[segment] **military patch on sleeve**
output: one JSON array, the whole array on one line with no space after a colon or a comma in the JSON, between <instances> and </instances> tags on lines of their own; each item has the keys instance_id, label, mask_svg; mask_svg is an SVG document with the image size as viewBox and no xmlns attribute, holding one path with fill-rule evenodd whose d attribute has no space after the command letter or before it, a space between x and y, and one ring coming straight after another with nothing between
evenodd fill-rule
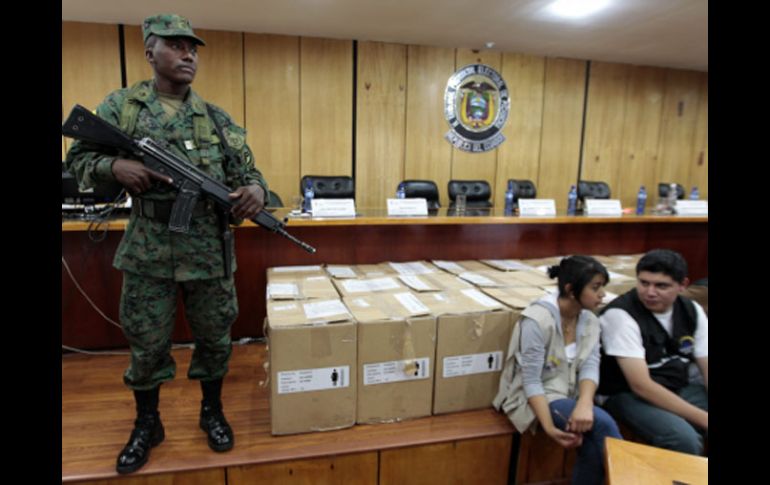
<instances>
[{"instance_id":1,"label":"military patch on sleeve","mask_svg":"<svg viewBox=\"0 0 770 485\"><path fill-rule=\"evenodd\" d=\"M228 143L232 148L236 150L240 150L243 146L245 142L245 138L243 134L234 131L230 129L225 129L224 133Z\"/></svg>"}]
</instances>

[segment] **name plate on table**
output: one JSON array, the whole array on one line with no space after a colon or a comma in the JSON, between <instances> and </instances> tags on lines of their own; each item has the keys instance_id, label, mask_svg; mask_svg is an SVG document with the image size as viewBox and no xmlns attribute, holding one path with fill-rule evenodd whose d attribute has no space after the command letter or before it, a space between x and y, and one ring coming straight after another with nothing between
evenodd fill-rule
<instances>
[{"instance_id":1,"label":"name plate on table","mask_svg":"<svg viewBox=\"0 0 770 485\"><path fill-rule=\"evenodd\" d=\"M425 198L416 198L394 199L389 198L387 201L387 210L389 216L428 216L427 201Z\"/></svg>"},{"instance_id":2,"label":"name plate on table","mask_svg":"<svg viewBox=\"0 0 770 485\"><path fill-rule=\"evenodd\" d=\"M591 216L622 216L622 211L621 205L619 199L585 199L585 214Z\"/></svg>"},{"instance_id":3,"label":"name plate on table","mask_svg":"<svg viewBox=\"0 0 770 485\"><path fill-rule=\"evenodd\" d=\"M311 201L312 207L312 217L355 217L356 215L354 199L314 199Z\"/></svg>"},{"instance_id":4,"label":"name plate on table","mask_svg":"<svg viewBox=\"0 0 770 485\"><path fill-rule=\"evenodd\" d=\"M555 203L553 199L519 199L519 212L520 216L555 216L556 212Z\"/></svg>"},{"instance_id":5,"label":"name plate on table","mask_svg":"<svg viewBox=\"0 0 770 485\"><path fill-rule=\"evenodd\" d=\"M675 207L677 215L685 215L708 216L708 200L678 200Z\"/></svg>"}]
</instances>

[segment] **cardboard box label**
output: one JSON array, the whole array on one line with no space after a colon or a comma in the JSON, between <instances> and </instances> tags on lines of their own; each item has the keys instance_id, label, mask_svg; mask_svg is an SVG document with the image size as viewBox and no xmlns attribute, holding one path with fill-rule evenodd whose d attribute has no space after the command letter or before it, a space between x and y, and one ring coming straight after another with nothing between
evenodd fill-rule
<instances>
[{"instance_id":1,"label":"cardboard box label","mask_svg":"<svg viewBox=\"0 0 770 485\"><path fill-rule=\"evenodd\" d=\"M443 378L455 377L467 375L501 371L502 367L503 354L501 350L492 352L445 357L443 360Z\"/></svg>"},{"instance_id":2,"label":"cardboard box label","mask_svg":"<svg viewBox=\"0 0 770 485\"><path fill-rule=\"evenodd\" d=\"M467 289L465 290L460 290L463 294L472 299L481 305L488 308L499 308L501 305L495 300L482 293L476 289Z\"/></svg>"},{"instance_id":3,"label":"cardboard box label","mask_svg":"<svg viewBox=\"0 0 770 485\"><path fill-rule=\"evenodd\" d=\"M299 295L299 289L297 285L293 283L269 283L267 287L268 298L297 298Z\"/></svg>"},{"instance_id":4,"label":"cardboard box label","mask_svg":"<svg viewBox=\"0 0 770 485\"><path fill-rule=\"evenodd\" d=\"M459 277L476 285L481 286L496 286L495 282L483 276L476 273L470 272L465 272L461 274L460 273Z\"/></svg>"},{"instance_id":5,"label":"cardboard box label","mask_svg":"<svg viewBox=\"0 0 770 485\"><path fill-rule=\"evenodd\" d=\"M453 262L440 260L433 260L432 263L440 268L452 273L456 273L458 274L464 272L465 270L463 267Z\"/></svg>"},{"instance_id":6,"label":"cardboard box label","mask_svg":"<svg viewBox=\"0 0 770 485\"><path fill-rule=\"evenodd\" d=\"M426 379L430 377L429 358L421 358L377 363L367 364L363 365L363 381L364 385L371 385L411 380ZM411 364L409 368L406 367Z\"/></svg>"},{"instance_id":7,"label":"cardboard box label","mask_svg":"<svg viewBox=\"0 0 770 485\"><path fill-rule=\"evenodd\" d=\"M367 280L352 280L343 282L343 286L348 293L372 292L383 291L393 289L398 289L399 287L398 283L392 278L387 277L385 278Z\"/></svg>"},{"instance_id":8,"label":"cardboard box label","mask_svg":"<svg viewBox=\"0 0 770 485\"><path fill-rule=\"evenodd\" d=\"M305 272L320 271L322 270L321 266L317 265L307 265L305 266L293 266L275 267L271 269L276 273L293 272Z\"/></svg>"},{"instance_id":9,"label":"cardboard box label","mask_svg":"<svg viewBox=\"0 0 770 485\"><path fill-rule=\"evenodd\" d=\"M349 377L350 373L349 366L340 366L338 367L331 367L277 372L278 390L278 394L283 394L334 389L339 389L349 387L350 383Z\"/></svg>"},{"instance_id":10,"label":"cardboard box label","mask_svg":"<svg viewBox=\"0 0 770 485\"><path fill-rule=\"evenodd\" d=\"M403 263L399 263L389 262L389 266L395 270L398 274L403 275L412 275L427 274L434 273L434 270L426 266L420 262Z\"/></svg>"},{"instance_id":11,"label":"cardboard box label","mask_svg":"<svg viewBox=\"0 0 770 485\"><path fill-rule=\"evenodd\" d=\"M341 300L330 300L305 304L303 306L305 314L308 319L315 319L344 314L350 314L344 305Z\"/></svg>"},{"instance_id":12,"label":"cardboard box label","mask_svg":"<svg viewBox=\"0 0 770 485\"><path fill-rule=\"evenodd\" d=\"M426 283L420 278L414 275L402 275L398 277L403 283L412 288L418 291L429 291L434 289Z\"/></svg>"},{"instance_id":13,"label":"cardboard box label","mask_svg":"<svg viewBox=\"0 0 770 485\"><path fill-rule=\"evenodd\" d=\"M349 266L327 266L326 269L329 274L336 278L353 278L357 277L357 276L353 269Z\"/></svg>"},{"instance_id":14,"label":"cardboard box label","mask_svg":"<svg viewBox=\"0 0 770 485\"><path fill-rule=\"evenodd\" d=\"M412 294L408 293L399 293L393 295L410 314L415 315L421 315L430 314L430 310L418 299Z\"/></svg>"}]
</instances>

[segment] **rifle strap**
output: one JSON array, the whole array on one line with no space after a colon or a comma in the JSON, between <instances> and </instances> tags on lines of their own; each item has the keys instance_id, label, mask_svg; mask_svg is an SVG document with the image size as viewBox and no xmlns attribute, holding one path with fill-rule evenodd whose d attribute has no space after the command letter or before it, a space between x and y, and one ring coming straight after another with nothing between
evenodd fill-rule
<instances>
[{"instance_id":1,"label":"rifle strap","mask_svg":"<svg viewBox=\"0 0 770 485\"><path fill-rule=\"evenodd\" d=\"M231 241L233 237L232 230L230 226L230 215L224 211L224 209L218 208L217 213L222 234L223 250L223 255L225 278L229 278L232 274L232 243ZM227 174L232 167L231 160L235 160L237 156L227 142L222 130L214 115L213 109L210 104L206 103L206 107L210 118L215 128L221 144L224 149L223 171Z\"/></svg>"}]
</instances>

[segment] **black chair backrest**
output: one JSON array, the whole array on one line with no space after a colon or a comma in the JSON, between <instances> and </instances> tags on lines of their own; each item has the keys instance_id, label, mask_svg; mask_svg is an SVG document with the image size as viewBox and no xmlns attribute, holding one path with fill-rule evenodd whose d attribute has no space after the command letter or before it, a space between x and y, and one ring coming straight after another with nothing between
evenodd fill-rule
<instances>
[{"instance_id":1,"label":"black chair backrest","mask_svg":"<svg viewBox=\"0 0 770 485\"><path fill-rule=\"evenodd\" d=\"M271 190L269 192L265 202L265 207L272 208L276 208L283 207L283 203L281 199L278 194Z\"/></svg>"},{"instance_id":2,"label":"black chair backrest","mask_svg":"<svg viewBox=\"0 0 770 485\"><path fill-rule=\"evenodd\" d=\"M663 198L667 198L669 193L670 187L670 183L658 183L658 193L659 197ZM685 190L683 186L677 183L676 185L677 197L678 200L683 200L685 196Z\"/></svg>"},{"instance_id":3,"label":"black chair backrest","mask_svg":"<svg viewBox=\"0 0 770 485\"><path fill-rule=\"evenodd\" d=\"M448 184L448 193L451 201L450 205L450 209L454 207L456 198L458 194L466 194L466 207L471 208L489 208L493 206L490 201L491 195L491 188L489 182L482 180L450 180Z\"/></svg>"},{"instance_id":4,"label":"black chair backrest","mask_svg":"<svg viewBox=\"0 0 770 485\"><path fill-rule=\"evenodd\" d=\"M590 199L609 199L611 194L610 189L607 183L600 181L591 181L579 180L577 190L579 200Z\"/></svg>"},{"instance_id":5,"label":"black chair backrest","mask_svg":"<svg viewBox=\"0 0 770 485\"><path fill-rule=\"evenodd\" d=\"M435 210L440 208L439 195L438 188L434 181L427 180L403 180L405 196L408 198L425 198L427 202L427 206L429 210Z\"/></svg>"},{"instance_id":6,"label":"black chair backrest","mask_svg":"<svg viewBox=\"0 0 770 485\"><path fill-rule=\"evenodd\" d=\"M508 182L513 183L514 195L514 201L517 201L519 199L532 199L536 198L536 189L535 185L532 181L528 180L520 179L509 179Z\"/></svg>"},{"instance_id":7,"label":"black chair backrest","mask_svg":"<svg viewBox=\"0 0 770 485\"><path fill-rule=\"evenodd\" d=\"M304 190L306 185L306 181L310 179L314 192L314 198L355 198L355 187L354 180L349 176L326 176L306 175L302 177L300 184L300 194L304 196Z\"/></svg>"}]
</instances>

